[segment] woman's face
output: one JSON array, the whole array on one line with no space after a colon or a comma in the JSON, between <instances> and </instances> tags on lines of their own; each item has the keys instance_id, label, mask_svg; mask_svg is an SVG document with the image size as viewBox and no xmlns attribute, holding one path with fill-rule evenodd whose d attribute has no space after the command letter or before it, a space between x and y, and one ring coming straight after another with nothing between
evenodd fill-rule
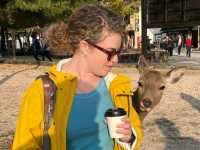
<instances>
[{"instance_id":1,"label":"woman's face","mask_svg":"<svg viewBox=\"0 0 200 150\"><path fill-rule=\"evenodd\" d=\"M91 53L88 56L88 64L90 72L95 75L100 76L105 76L112 68L117 62L118 64L118 58L117 53L118 55L121 47L122 39L120 34L116 33L109 33L101 42L97 43L93 44L95 43L86 42L88 43L88 47L91 49Z\"/></svg>"}]
</instances>

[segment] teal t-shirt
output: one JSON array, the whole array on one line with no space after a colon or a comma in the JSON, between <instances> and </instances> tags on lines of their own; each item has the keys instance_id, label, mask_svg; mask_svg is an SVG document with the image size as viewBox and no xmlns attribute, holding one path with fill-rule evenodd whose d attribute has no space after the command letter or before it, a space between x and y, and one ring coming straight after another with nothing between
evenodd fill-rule
<instances>
[{"instance_id":1,"label":"teal t-shirt","mask_svg":"<svg viewBox=\"0 0 200 150\"><path fill-rule=\"evenodd\" d=\"M94 91L91 92L86 94L77 94L75 95L70 114L68 124L67 132L68 142L67 140L68 146L68 150L112 150L114 145L112 140L109 136L108 132L107 127L104 121L104 114L107 109L112 108L114 107L104 79L102 79L99 84Z\"/></svg>"}]
</instances>

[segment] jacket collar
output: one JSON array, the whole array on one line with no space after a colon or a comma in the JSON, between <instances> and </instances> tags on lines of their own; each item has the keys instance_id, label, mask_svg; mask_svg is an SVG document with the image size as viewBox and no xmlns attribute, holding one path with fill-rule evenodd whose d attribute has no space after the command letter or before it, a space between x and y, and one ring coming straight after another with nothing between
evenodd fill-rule
<instances>
[{"instance_id":1,"label":"jacket collar","mask_svg":"<svg viewBox=\"0 0 200 150\"><path fill-rule=\"evenodd\" d=\"M60 61L59 60L58 64L51 67L48 73L51 79L54 80L55 84L56 82L56 85L62 84L60 83L63 83L63 81L70 80L68 81L76 80L76 76L73 74L69 73L65 73L61 71L62 67L62 65L68 62L69 62L70 59L64 59Z\"/></svg>"},{"instance_id":2,"label":"jacket collar","mask_svg":"<svg viewBox=\"0 0 200 150\"><path fill-rule=\"evenodd\" d=\"M68 73L63 73L62 70L62 66L67 63L72 59L70 58L66 59L65 59L58 61L60 62L56 63L58 64L52 67L51 68L49 72L50 77L51 77L58 85L60 81L61 82L66 79L71 80L77 79L76 78L76 76L72 74ZM107 88L109 89L111 83L117 76L116 74L109 72L104 78L104 79L106 83Z\"/></svg>"}]
</instances>

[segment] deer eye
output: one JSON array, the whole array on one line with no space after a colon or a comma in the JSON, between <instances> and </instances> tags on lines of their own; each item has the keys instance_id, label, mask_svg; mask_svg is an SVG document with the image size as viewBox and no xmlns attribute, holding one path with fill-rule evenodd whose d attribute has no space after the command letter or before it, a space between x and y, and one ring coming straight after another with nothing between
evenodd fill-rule
<instances>
[{"instance_id":1,"label":"deer eye","mask_svg":"<svg viewBox=\"0 0 200 150\"><path fill-rule=\"evenodd\" d=\"M158 89L163 90L165 89L165 88L164 84L163 86L162 86Z\"/></svg>"},{"instance_id":2,"label":"deer eye","mask_svg":"<svg viewBox=\"0 0 200 150\"><path fill-rule=\"evenodd\" d=\"M138 82L138 84L141 88L143 86L141 82Z\"/></svg>"}]
</instances>

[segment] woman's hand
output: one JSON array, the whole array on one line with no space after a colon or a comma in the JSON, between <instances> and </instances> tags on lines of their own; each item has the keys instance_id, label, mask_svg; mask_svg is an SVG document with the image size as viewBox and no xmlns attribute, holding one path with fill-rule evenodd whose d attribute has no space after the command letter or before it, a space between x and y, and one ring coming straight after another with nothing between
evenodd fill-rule
<instances>
[{"instance_id":1,"label":"woman's hand","mask_svg":"<svg viewBox=\"0 0 200 150\"><path fill-rule=\"evenodd\" d=\"M123 118L122 119L122 123L121 123L118 125L117 126L118 129L117 132L124 135L124 137L119 139L121 140L120 141L128 143L130 141L132 133L132 130L131 123L128 117L127 116Z\"/></svg>"}]
</instances>

